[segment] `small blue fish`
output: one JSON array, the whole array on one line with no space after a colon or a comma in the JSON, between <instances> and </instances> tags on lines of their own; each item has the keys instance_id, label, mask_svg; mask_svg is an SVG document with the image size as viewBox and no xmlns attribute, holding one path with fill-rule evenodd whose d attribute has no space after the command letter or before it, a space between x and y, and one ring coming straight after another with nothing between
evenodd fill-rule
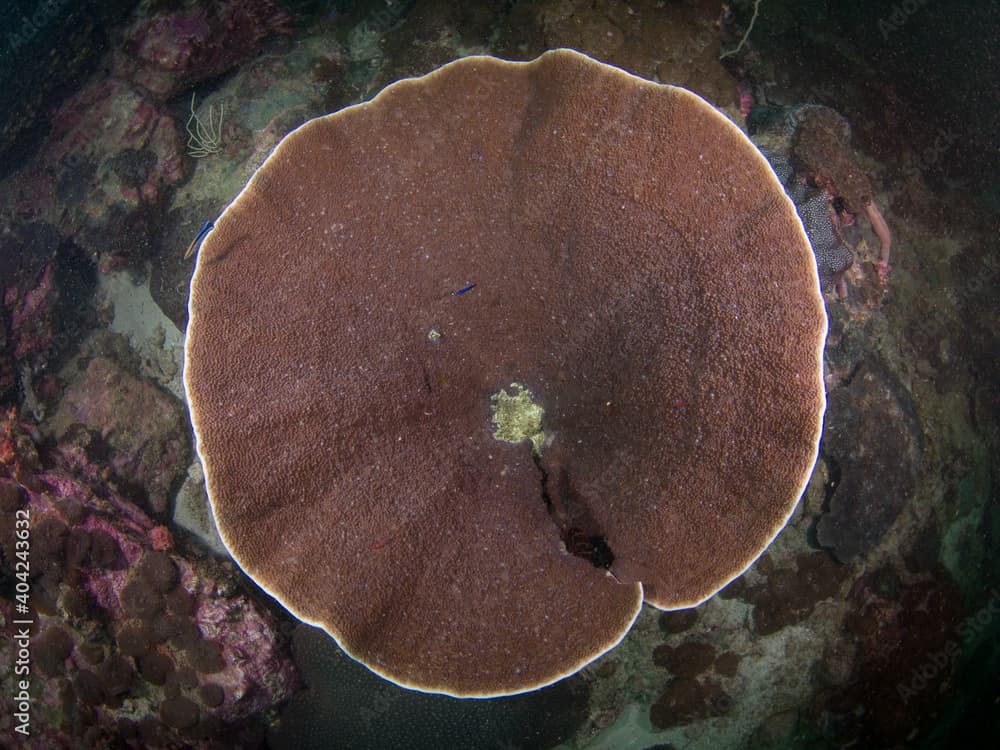
<instances>
[{"instance_id":1,"label":"small blue fish","mask_svg":"<svg viewBox=\"0 0 1000 750\"><path fill-rule=\"evenodd\" d=\"M452 293L455 296L460 296L464 294L477 286L477 283L472 283Z\"/></svg>"},{"instance_id":2,"label":"small blue fish","mask_svg":"<svg viewBox=\"0 0 1000 750\"><path fill-rule=\"evenodd\" d=\"M199 232L187 249L183 257L186 259L190 258L197 250L207 235L215 226L213 222L207 219L202 226Z\"/></svg>"}]
</instances>

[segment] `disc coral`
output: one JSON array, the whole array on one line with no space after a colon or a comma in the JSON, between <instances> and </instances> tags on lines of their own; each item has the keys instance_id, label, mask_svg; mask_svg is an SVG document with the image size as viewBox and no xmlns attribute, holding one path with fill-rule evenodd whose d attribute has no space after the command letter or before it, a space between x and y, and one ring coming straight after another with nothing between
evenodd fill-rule
<instances>
[{"instance_id":1,"label":"disc coral","mask_svg":"<svg viewBox=\"0 0 1000 750\"><path fill-rule=\"evenodd\" d=\"M353 657L402 686L460 696L495 696L531 690L569 675L621 641L645 600L664 609L688 608L706 599L752 563L788 519L814 464L824 405L821 359L826 323L813 255L794 209L763 157L729 120L691 92L642 80L566 49L524 64L474 56L389 87L374 100L307 123L286 138L223 214L201 248L191 290L185 383L213 510L223 539L244 570L302 620L323 626ZM539 419L517 444L497 439L495 407L513 382Z\"/></svg>"}]
</instances>

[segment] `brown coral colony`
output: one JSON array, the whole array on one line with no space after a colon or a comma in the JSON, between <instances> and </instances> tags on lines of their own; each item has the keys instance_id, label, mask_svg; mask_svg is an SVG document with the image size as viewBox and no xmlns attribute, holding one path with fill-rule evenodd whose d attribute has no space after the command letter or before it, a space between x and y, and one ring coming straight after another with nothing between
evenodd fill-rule
<instances>
[{"instance_id":1,"label":"brown coral colony","mask_svg":"<svg viewBox=\"0 0 1000 750\"><path fill-rule=\"evenodd\" d=\"M622 640L644 601L666 610L691 607L712 595L753 563L788 520L815 461L824 404L821 358L826 322L812 253L795 211L764 159L734 125L691 92L645 81L566 49L524 64L474 56L389 87L374 100L307 123L285 139L216 223L201 249L191 289L185 383L212 506L223 539L242 568L295 615L326 630L355 658L400 686L460 696L496 696L532 690L573 673ZM160 707L170 726L188 726L199 708L186 698ZM209 672L216 656L210 647L184 644L191 665ZM161 607L167 582L151 558L144 579ZM149 617L146 593L135 592L134 617ZM206 687L206 706L220 697Z\"/></svg>"}]
</instances>

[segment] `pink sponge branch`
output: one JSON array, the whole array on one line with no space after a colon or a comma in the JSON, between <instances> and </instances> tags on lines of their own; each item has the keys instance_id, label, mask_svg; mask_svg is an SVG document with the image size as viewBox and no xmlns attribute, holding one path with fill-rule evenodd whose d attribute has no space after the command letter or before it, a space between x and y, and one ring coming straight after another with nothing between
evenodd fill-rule
<instances>
[{"instance_id":1,"label":"pink sponge branch","mask_svg":"<svg viewBox=\"0 0 1000 750\"><path fill-rule=\"evenodd\" d=\"M873 230L880 240L880 261L888 265L892 238L890 230L883 216L872 199L865 206L866 213L871 223Z\"/></svg>"}]
</instances>

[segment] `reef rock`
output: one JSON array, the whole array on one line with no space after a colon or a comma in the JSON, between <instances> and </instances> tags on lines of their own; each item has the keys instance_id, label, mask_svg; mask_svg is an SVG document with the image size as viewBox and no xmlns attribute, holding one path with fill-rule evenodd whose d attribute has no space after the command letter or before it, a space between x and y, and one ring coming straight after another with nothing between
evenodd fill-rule
<instances>
[{"instance_id":1,"label":"reef rock","mask_svg":"<svg viewBox=\"0 0 1000 750\"><path fill-rule=\"evenodd\" d=\"M840 562L848 562L873 550L896 519L915 487L923 446L923 437L911 397L901 383L876 363L868 361L861 364L849 384L835 390L829 395L825 430L820 453L829 465L832 477L827 511L818 519L817 534L820 544L831 549Z\"/></svg>"},{"instance_id":2,"label":"reef rock","mask_svg":"<svg viewBox=\"0 0 1000 750\"><path fill-rule=\"evenodd\" d=\"M265 39L274 32L289 33L290 16L269 0L243 0L208 4L202 7L153 13L149 16L138 14L126 32L123 48L115 54L113 68L117 74L138 84L161 100L168 99L196 83L222 75L260 50Z\"/></svg>"},{"instance_id":3,"label":"reef rock","mask_svg":"<svg viewBox=\"0 0 1000 750\"><path fill-rule=\"evenodd\" d=\"M847 120L833 109L816 105L805 105L796 109L789 115L787 126L794 129L793 141L791 154L798 171L812 175L818 185L843 198L846 210L859 214L871 200L873 193L871 182L850 148L851 128Z\"/></svg>"},{"instance_id":4,"label":"reef rock","mask_svg":"<svg viewBox=\"0 0 1000 750\"><path fill-rule=\"evenodd\" d=\"M141 499L148 511L161 518L168 512L172 495L182 481L191 456L190 434L183 408L179 401L149 381L133 375L110 358L98 356L91 359L77 381L70 384L47 428L62 446L81 448L92 458L105 458L114 480L131 495Z\"/></svg>"},{"instance_id":5,"label":"reef rock","mask_svg":"<svg viewBox=\"0 0 1000 750\"><path fill-rule=\"evenodd\" d=\"M51 129L33 161L22 172L7 179L0 191L0 213L53 224L65 238L70 236L94 258L101 258L104 269L126 260L136 261L144 256L166 192L187 174L180 126L170 113L141 89L115 78L105 78L90 84L66 100L51 114Z\"/></svg>"}]
</instances>

